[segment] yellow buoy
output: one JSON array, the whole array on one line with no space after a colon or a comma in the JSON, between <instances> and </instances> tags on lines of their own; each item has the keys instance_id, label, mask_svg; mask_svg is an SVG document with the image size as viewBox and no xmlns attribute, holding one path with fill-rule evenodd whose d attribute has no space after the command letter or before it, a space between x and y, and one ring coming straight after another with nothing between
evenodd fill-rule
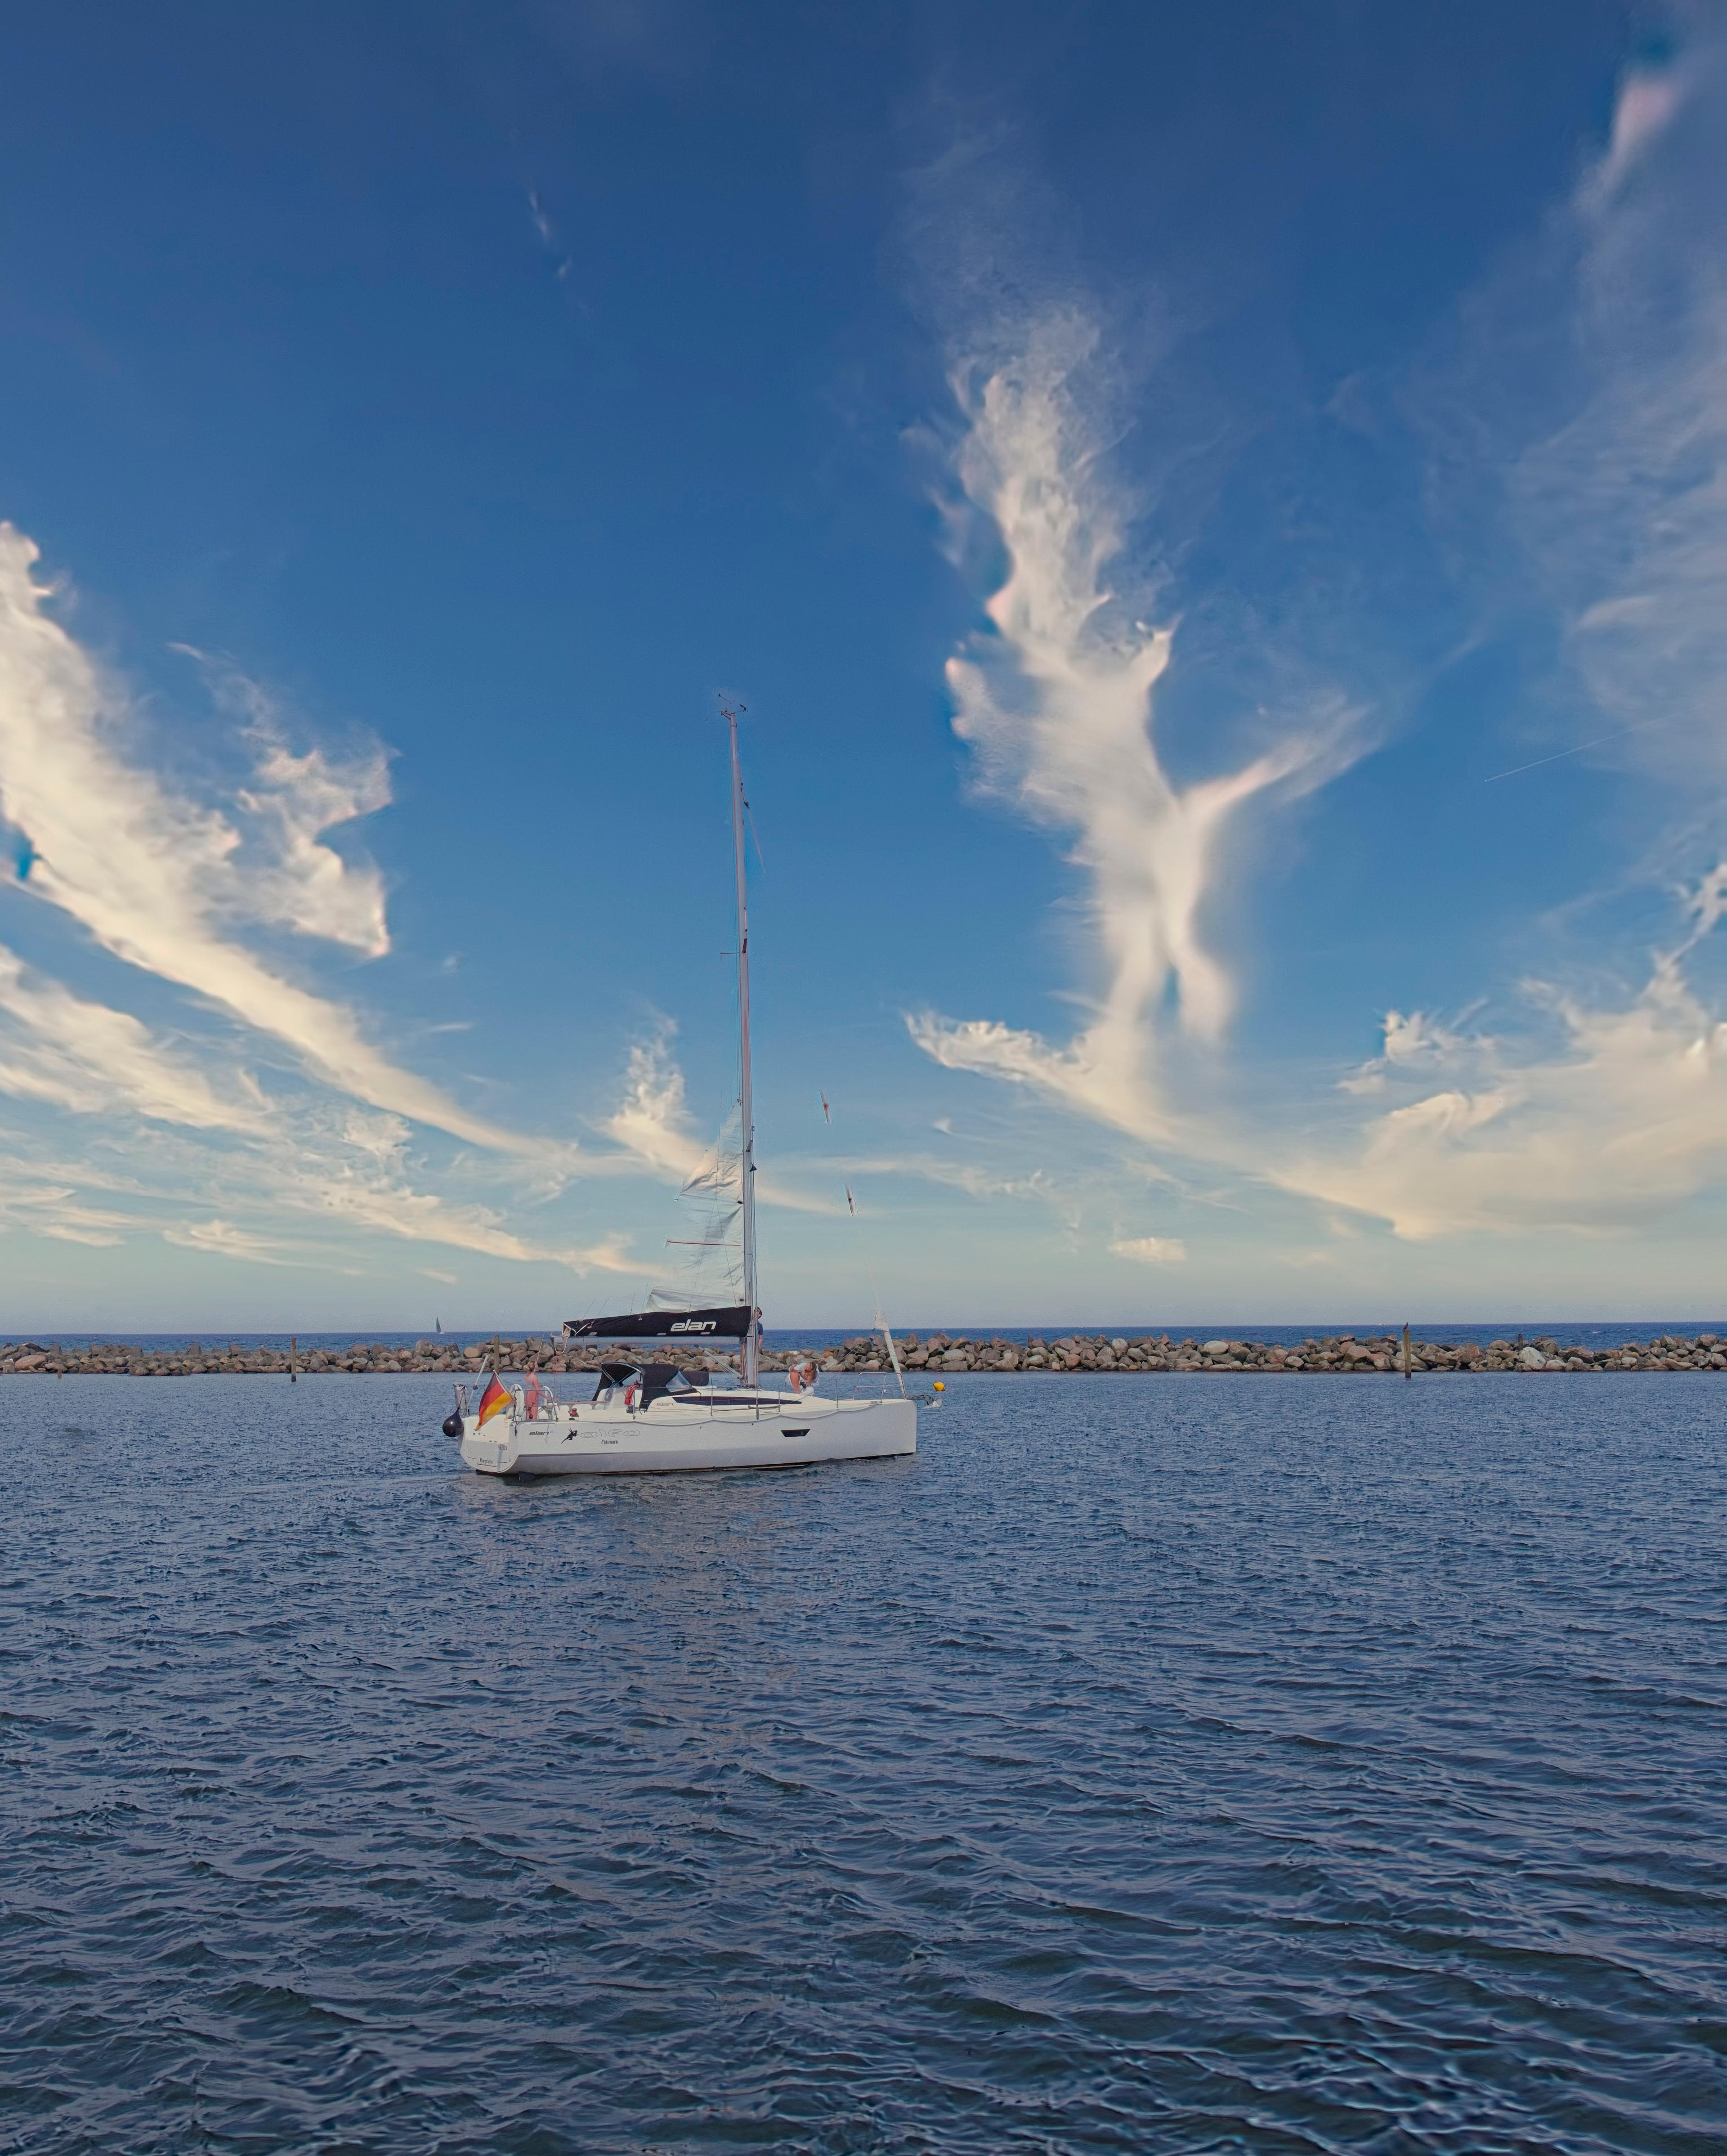
<instances>
[{"instance_id":1,"label":"yellow buoy","mask_svg":"<svg viewBox=\"0 0 1727 2156\"><path fill-rule=\"evenodd\" d=\"M934 1382L934 1391L940 1392L945 1390L945 1384L943 1381L938 1379Z\"/></svg>"}]
</instances>

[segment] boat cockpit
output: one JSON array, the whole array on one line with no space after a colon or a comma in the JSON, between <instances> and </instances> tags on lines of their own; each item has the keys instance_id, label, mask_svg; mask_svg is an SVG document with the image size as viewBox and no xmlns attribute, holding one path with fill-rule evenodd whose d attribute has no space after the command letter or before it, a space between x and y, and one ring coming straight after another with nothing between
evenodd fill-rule
<instances>
[{"instance_id":1,"label":"boat cockpit","mask_svg":"<svg viewBox=\"0 0 1727 2156\"><path fill-rule=\"evenodd\" d=\"M622 1405L643 1412L658 1399L692 1389L684 1371L671 1363L619 1361L602 1362L593 1400L594 1405Z\"/></svg>"},{"instance_id":2,"label":"boat cockpit","mask_svg":"<svg viewBox=\"0 0 1727 2156\"><path fill-rule=\"evenodd\" d=\"M732 1383L707 1376L705 1383L694 1383L688 1373L671 1363L617 1360L602 1362L591 1404L597 1409L644 1414L663 1399L679 1407L785 1410L797 1395L755 1388L743 1389Z\"/></svg>"}]
</instances>

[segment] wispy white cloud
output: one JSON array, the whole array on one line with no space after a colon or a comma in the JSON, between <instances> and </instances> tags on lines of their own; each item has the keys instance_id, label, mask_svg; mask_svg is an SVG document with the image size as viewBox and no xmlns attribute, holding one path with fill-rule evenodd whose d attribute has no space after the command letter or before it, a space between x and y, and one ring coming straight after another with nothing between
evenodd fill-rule
<instances>
[{"instance_id":1,"label":"wispy white cloud","mask_svg":"<svg viewBox=\"0 0 1727 2156\"><path fill-rule=\"evenodd\" d=\"M59 983L32 974L14 953L0 946L0 1090L19 1098L33 1098L82 1114L125 1111L196 1129L261 1133L268 1124L267 1106L254 1081L238 1069L216 1075L192 1059L168 1047L132 1015L76 997Z\"/></svg>"},{"instance_id":2,"label":"wispy white cloud","mask_svg":"<svg viewBox=\"0 0 1727 2156\"><path fill-rule=\"evenodd\" d=\"M387 802L387 757L375 743L346 757L290 747L279 715L262 692L230 669L196 654L252 762L251 775L222 805L199 799L150 765L133 703L53 615L29 540L0 525L0 811L13 834L23 893L69 914L106 952L242 1024L216 1026L193 1004L187 1027L167 1034L126 1011L74 993L0 946L0 1092L87 1125L89 1137L47 1168L33 1146L0 1163L0 1216L50 1237L110 1245L143 1234L194 1251L264 1264L331 1263L341 1247L376 1235L521 1263L555 1263L578 1273L633 1270L619 1234L580 1240L524 1233L495 1204L461 1198L463 1155L438 1172L414 1147L416 1125L503 1153L502 1185L537 1178L541 1202L566 1183L578 1149L520 1137L468 1111L371 1046L352 1012L287 978L243 940L247 927L282 929L375 957L389 948L382 882L374 865L327 844L326 834ZM298 1051L303 1075L277 1066L269 1094L241 1060L244 1042L264 1034ZM674 1127L672 1100L653 1104L647 1073L638 1074L638 1117ZM662 1164L664 1150L617 1157L635 1173ZM117 1178L98 1163L122 1153L136 1172Z\"/></svg>"},{"instance_id":3,"label":"wispy white cloud","mask_svg":"<svg viewBox=\"0 0 1727 2156\"><path fill-rule=\"evenodd\" d=\"M390 798L387 758L381 749L345 766L316 747L297 757L279 737L259 736L256 783L238 793L239 804L270 832L267 863L249 880L249 898L259 920L345 945L367 957L382 957L390 947L382 876L371 865L359 870L321 841L327 832L387 805Z\"/></svg>"},{"instance_id":4,"label":"wispy white cloud","mask_svg":"<svg viewBox=\"0 0 1727 2156\"><path fill-rule=\"evenodd\" d=\"M163 1239L171 1244L239 1262L289 1266L305 1265L314 1261L289 1255L279 1245L218 1217L207 1220L170 1224L161 1230Z\"/></svg>"},{"instance_id":5,"label":"wispy white cloud","mask_svg":"<svg viewBox=\"0 0 1727 2156\"><path fill-rule=\"evenodd\" d=\"M11 829L23 898L52 905L83 927L98 947L157 983L191 992L183 1025L168 1031L45 977L0 945L0 1092L85 1124L87 1135L48 1169L38 1143L0 1161L7 1195L0 1214L51 1235L110 1243L142 1234L186 1250L263 1264L333 1264L343 1250L378 1236L521 1264L556 1264L578 1274L640 1272L621 1231L571 1236L532 1228L578 1173L683 1182L703 1160L666 1025L635 1045L618 1106L601 1122L613 1147L587 1149L521 1137L466 1110L369 1044L353 1011L298 983L253 947L259 930L282 930L375 958L389 949L383 882L375 865L328 834L387 803L388 754L375 742L346 755L295 747L274 701L226 663L192 652L251 768L219 799L174 782L145 753L147 729L124 685L103 670L56 617L29 540L0 525L0 814ZM242 1058L263 1036L296 1050L298 1067L274 1058L267 1091ZM471 1152L432 1157L420 1140L442 1133L476 1144L492 1158L484 1172ZM763 1199L820 1209L838 1204L762 1177ZM122 1154L136 1172L117 1178L97 1163Z\"/></svg>"},{"instance_id":6,"label":"wispy white cloud","mask_svg":"<svg viewBox=\"0 0 1727 2156\"><path fill-rule=\"evenodd\" d=\"M217 706L235 719L253 757L254 780L234 792L241 844L233 856L243 903L252 919L346 946L368 959L385 956L390 947L382 877L372 862L341 855L322 841L329 833L390 805L389 752L373 739L344 757L318 746L296 756L276 701L259 685L227 661L182 644L173 647L197 663Z\"/></svg>"},{"instance_id":7,"label":"wispy white cloud","mask_svg":"<svg viewBox=\"0 0 1727 2156\"><path fill-rule=\"evenodd\" d=\"M159 1235L179 1247L265 1262L330 1263L341 1240L369 1230L525 1261L564 1263L582 1272L613 1259L615 1245L589 1251L508 1235L494 1209L456 1204L414 1187L405 1122L305 1096L269 1101L238 1071L205 1070L167 1052L128 1015L81 1003L53 983L18 986L16 960L0 968L0 1008L33 1020L36 1028L0 1054L0 1090L72 1113L88 1130L78 1150L48 1153L8 1132L12 1151L0 1153L0 1214L49 1237L114 1245L136 1235ZM211 1220L183 1216L201 1204L224 1209ZM284 1221L300 1224L300 1245L281 1242Z\"/></svg>"},{"instance_id":8,"label":"wispy white cloud","mask_svg":"<svg viewBox=\"0 0 1727 2156\"><path fill-rule=\"evenodd\" d=\"M990 627L949 668L960 732L976 747L986 783L1028 815L1073 833L1105 983L1089 1024L1064 1045L994 1019L910 1018L918 1046L945 1068L983 1073L1160 1147L1301 1195L1335 1219L1377 1216L1407 1239L1644 1227L1727 1175L1727 1028L1709 1005L1699 945L1727 911L1727 875L1714 862L1727 750L1718 703L1727 667L1727 42L1698 39L1675 68L1634 69L1622 85L1608 144L1513 270L1474 299L1433 436L1478 521L1509 536L1553 613L1568 670L1570 750L1670 782L1675 835L1653 851L1657 879L1688 877L1689 934L1653 957L1643 987L1628 997L1596 953L1580 954L1564 989L1530 983L1515 1003L1494 998L1494 1026L1404 1009L1386 1014L1381 1054L1345 1076L1330 1109L1294 1086L1251 1128L1195 1091L1182 1043L1217 1044L1232 1014L1232 973L1206 925L1225 848L1244 839L1241 812L1258 797L1316 783L1361 747L1361 724L1340 701L1268 721L1263 745L1218 779L1176 786L1159 746L1159 713L1179 644L1174 624L1120 590L1136 506L1110 485L1111 438L1084 388L1095 332L1073 313L1050 316L1016 358L959 381L968 428L958 464L966 502L998 534L1009 572L989 604ZM1330 1264L1319 1248L1290 1254L1290 1263Z\"/></svg>"},{"instance_id":9,"label":"wispy white cloud","mask_svg":"<svg viewBox=\"0 0 1727 2156\"><path fill-rule=\"evenodd\" d=\"M264 918L368 949L383 947L384 931L376 871L354 870L317 840L331 819L345 821L381 801L382 770L341 772L316 753L295 758L279 742L264 741L259 783L247 798L262 865L248 868L248 834L219 809L192 801L124 752L131 716L126 696L47 610L50 594L32 575L38 550L10 525L0 525L0 814L23 837L25 889L76 919L103 947L128 963L198 995L292 1047L322 1079L362 1101L500 1152L536 1150L536 1144L470 1113L367 1042L352 1012L282 977L233 936L234 922Z\"/></svg>"},{"instance_id":10,"label":"wispy white cloud","mask_svg":"<svg viewBox=\"0 0 1727 2156\"><path fill-rule=\"evenodd\" d=\"M89 1204L79 1194L80 1181L75 1178L57 1181L39 1177L28 1164L0 1162L0 1225L15 1225L52 1240L92 1247L115 1247L123 1242L133 1219L126 1214L110 1208Z\"/></svg>"},{"instance_id":11,"label":"wispy white cloud","mask_svg":"<svg viewBox=\"0 0 1727 2156\"><path fill-rule=\"evenodd\" d=\"M700 1168L708 1148L697 1135L688 1109L684 1075L670 1051L675 1027L666 1022L630 1048L623 1099L602 1126L632 1165L643 1164L665 1179L683 1184Z\"/></svg>"},{"instance_id":12,"label":"wispy white cloud","mask_svg":"<svg viewBox=\"0 0 1727 2156\"><path fill-rule=\"evenodd\" d=\"M1727 780L1727 733L1719 722L1719 689L1727 669L1727 42L1716 33L1669 69L1632 70L1620 87L1608 148L1545 230L1533 263L1522 259L1472 308L1473 352L1455 396L1496 403L1483 385L1515 352L1519 372L1537 360L1565 415L1559 426L1530 429L1520 412L1488 430L1479 446L1491 469L1506 470L1510 531L1560 622L1570 678L1590 699L1569 698L1573 730L1596 762L1687 782ZM1545 319L1530 325L1530 290L1540 294ZM1596 742L1602 713L1622 730Z\"/></svg>"},{"instance_id":13,"label":"wispy white cloud","mask_svg":"<svg viewBox=\"0 0 1727 2156\"><path fill-rule=\"evenodd\" d=\"M619 1148L613 1155L591 1151L582 1155L583 1173L595 1176L647 1173L681 1188L709 1161L713 1141L700 1135L688 1105L685 1080L671 1048L678 1029L664 1019L649 1033L630 1046L621 1101L599 1126ZM757 1171L756 1195L761 1204L805 1213L831 1214L843 1209L833 1195L809 1188L801 1164Z\"/></svg>"},{"instance_id":14,"label":"wispy white cloud","mask_svg":"<svg viewBox=\"0 0 1727 2156\"><path fill-rule=\"evenodd\" d=\"M1467 1045L1463 1034L1420 1011L1405 1014L1394 1009L1386 1014L1382 1025L1383 1052L1339 1081L1340 1091L1360 1095L1372 1095L1384 1091L1389 1074L1409 1071L1457 1054ZM1494 1042L1478 1035L1472 1044L1478 1050L1493 1049Z\"/></svg>"},{"instance_id":15,"label":"wispy white cloud","mask_svg":"<svg viewBox=\"0 0 1727 2156\"><path fill-rule=\"evenodd\" d=\"M269 1262L328 1265L372 1237L465 1251L513 1263L559 1265L577 1275L640 1271L621 1232L583 1243L516 1231L499 1208L425 1187L426 1161L417 1157L404 1120L315 1097L273 1104L268 1125L238 1133L164 1127L147 1135L122 1112L98 1109L92 1140L78 1152L49 1151L12 1132L0 1147L0 1219L65 1240L116 1243L136 1236L161 1237L181 1248Z\"/></svg>"},{"instance_id":16,"label":"wispy white cloud","mask_svg":"<svg viewBox=\"0 0 1727 2156\"><path fill-rule=\"evenodd\" d=\"M1236 769L1179 785L1158 747L1156 698L1175 646L1175 626L1149 623L1109 578L1123 573L1127 528L1135 508L1107 475L1108 430L1090 391L1099 334L1077 311L1056 309L1031 326L1018 356L985 370L961 366L954 382L967 424L956 469L970 509L994 531L1007 557L1007 575L986 605L990 624L948 663L957 732L975 748L982 783L1038 821L1074 834L1071 860L1089 876L1087 910L1106 983L1090 1024L1065 1047L990 1019L956 1022L927 1013L910 1020L913 1040L938 1062L1030 1087L1140 1137L1168 1137L1172 1111L1159 1066L1160 1035L1171 1030L1207 1045L1218 1041L1235 996L1230 969L1207 937L1204 921L1232 822L1255 796L1314 787L1360 750L1359 717L1334 697L1299 712L1259 716L1265 745Z\"/></svg>"},{"instance_id":17,"label":"wispy white cloud","mask_svg":"<svg viewBox=\"0 0 1727 2156\"><path fill-rule=\"evenodd\" d=\"M1689 85L1686 74L1674 65L1655 69L1639 64L1627 71L1617 96L1607 150L1586 177L1579 192L1583 207L1597 213L1607 210L1627 179L1679 111Z\"/></svg>"},{"instance_id":18,"label":"wispy white cloud","mask_svg":"<svg viewBox=\"0 0 1727 2156\"><path fill-rule=\"evenodd\" d=\"M1685 960L1720 918L1724 870L1719 866L1687 899L1691 932L1677 947L1655 953L1645 985L1632 1000L1595 1004L1533 983L1525 990L1528 1014L1557 1036L1544 1053L1524 1034L1510 1040L1391 1012L1386 1020L1386 1052L1364 1070L1373 1094L1391 1102L1359 1128L1273 1171L1284 1187L1388 1220L1399 1235L1417 1240L1449 1234L1564 1228L1596 1231L1646 1224L1707 1185L1727 1178L1727 1026L1687 984Z\"/></svg>"},{"instance_id":19,"label":"wispy white cloud","mask_svg":"<svg viewBox=\"0 0 1727 2156\"><path fill-rule=\"evenodd\" d=\"M1630 997L1602 972L1599 952L1581 954L1565 990L1530 983L1494 1034L1393 1011L1386 1019L1384 1052L1342 1081L1371 1113L1276 1171L1286 1186L1386 1219L1407 1238L1564 1229L1596 1232L1647 1226L1727 1175L1727 1028L1694 982L1693 954L1723 917L1727 874L1703 847L1718 848L1727 749L1719 701L1727 669L1727 45L1717 33L1694 42L1675 66L1632 70L1621 85L1608 145L1525 257L1474 300L1450 407L1489 413L1472 439L1480 475L1506 478L1507 529L1559 628L1568 694L1557 705L1591 760L1666 782L1667 830L1643 850L1642 875L1680 882L1687 932L1651 959L1643 986ZM1540 378L1528 408L1499 398L1494 378L1513 372ZM1531 424L1558 399L1562 423Z\"/></svg>"},{"instance_id":20,"label":"wispy white cloud","mask_svg":"<svg viewBox=\"0 0 1727 2156\"><path fill-rule=\"evenodd\" d=\"M343 1225L520 1262L555 1262L578 1273L639 1271L639 1260L628 1256L622 1235L607 1236L590 1245L574 1245L530 1239L507 1228L495 1207L454 1204L435 1193L416 1188L412 1178L409 1128L402 1119L355 1108L303 1128L293 1152L277 1155L270 1194L279 1206L307 1213Z\"/></svg>"},{"instance_id":21,"label":"wispy white cloud","mask_svg":"<svg viewBox=\"0 0 1727 2156\"><path fill-rule=\"evenodd\" d=\"M560 283L567 280L573 264L573 258L564 249L555 226L537 190L530 187L527 193L527 200L533 226L543 248L555 263L554 276Z\"/></svg>"},{"instance_id":22,"label":"wispy white cloud","mask_svg":"<svg viewBox=\"0 0 1727 2156\"><path fill-rule=\"evenodd\" d=\"M1156 1265L1178 1265L1186 1262L1187 1254L1185 1242L1179 1239L1147 1236L1115 1240L1109 1245L1112 1254L1137 1263Z\"/></svg>"}]
</instances>

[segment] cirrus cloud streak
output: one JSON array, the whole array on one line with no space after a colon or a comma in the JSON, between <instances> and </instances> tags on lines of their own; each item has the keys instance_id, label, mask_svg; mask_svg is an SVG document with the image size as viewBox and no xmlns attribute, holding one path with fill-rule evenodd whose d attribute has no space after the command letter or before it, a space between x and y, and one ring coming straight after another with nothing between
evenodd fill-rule
<instances>
[{"instance_id":1,"label":"cirrus cloud streak","mask_svg":"<svg viewBox=\"0 0 1727 2156\"><path fill-rule=\"evenodd\" d=\"M1256 715L1265 746L1232 770L1178 784L1160 748L1156 721L1159 688L1171 664L1176 629L1144 621L1109 578L1122 575L1133 506L1107 476L1108 430L1090 384L1099 359L1098 326L1077 310L1055 309L1029 326L1016 356L983 369L961 365L953 379L967 426L955 465L970 511L998 538L1007 573L985 605L988 623L947 665L956 732L974 748L981 784L1036 822L1074 834L1068 860L1086 875L1085 911L1104 982L1089 1024L1064 1047L992 1019L954 1021L928 1012L909 1020L913 1040L937 1062L1025 1086L1141 1138L1170 1140L1178 1121L1165 1050L1172 1037L1213 1049L1224 1034L1235 1001L1231 971L1207 935L1205 916L1239 814L1257 798L1317 787L1361 752L1361 714L1328 695L1297 716Z\"/></svg>"},{"instance_id":2,"label":"cirrus cloud streak","mask_svg":"<svg viewBox=\"0 0 1727 2156\"><path fill-rule=\"evenodd\" d=\"M233 924L260 917L377 952L387 946L374 871L355 871L318 839L324 830L381 803L379 773L341 776L320 756L295 758L279 741L264 741L258 786L243 798L254 814L251 845L231 817L182 796L123 751L131 718L127 697L46 609L51 593L34 580L37 547L9 525L0 524L0 814L22 837L24 888L74 918L103 948L130 964L197 995L292 1048L321 1079L366 1102L494 1150L521 1152L540 1145L469 1112L366 1041L351 1011L284 978L236 939ZM248 870L248 851L261 855L259 870Z\"/></svg>"}]
</instances>

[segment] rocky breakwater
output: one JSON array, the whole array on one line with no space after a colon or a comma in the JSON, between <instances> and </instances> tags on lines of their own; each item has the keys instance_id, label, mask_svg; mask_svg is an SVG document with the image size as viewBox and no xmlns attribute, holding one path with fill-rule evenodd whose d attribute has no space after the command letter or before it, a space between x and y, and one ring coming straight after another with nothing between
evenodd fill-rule
<instances>
[{"instance_id":1,"label":"rocky breakwater","mask_svg":"<svg viewBox=\"0 0 1727 2156\"><path fill-rule=\"evenodd\" d=\"M209 1347L194 1342L173 1348L146 1348L120 1342L74 1347L29 1341L0 1343L0 1374L290 1374L298 1375L423 1373L480 1379L495 1364L503 1373L592 1373L615 1350L588 1342L577 1348L546 1336L524 1337L462 1347L434 1338L407 1345L358 1342L345 1348ZM923 1377L961 1372L1038 1373L1188 1373L1252 1371L1272 1374L1398 1374L1402 1368L1401 1336L1324 1336L1292 1345L1221 1337L1177 1339L1170 1335L1076 1335L1019 1340L938 1333L895 1339L904 1368ZM1693 1337L1668 1335L1599 1348L1562 1345L1550 1336L1449 1343L1412 1340L1409 1364L1413 1371L1455 1373L1727 1370L1727 1336L1704 1332ZM813 1359L825 1372L883 1372L891 1368L880 1336L858 1335L827 1349L763 1350L764 1373ZM735 1353L654 1343L643 1352L692 1373L735 1371Z\"/></svg>"},{"instance_id":2,"label":"rocky breakwater","mask_svg":"<svg viewBox=\"0 0 1727 2156\"><path fill-rule=\"evenodd\" d=\"M413 1345L357 1342L346 1348L208 1347L197 1342L172 1348L148 1348L119 1342L74 1347L29 1341L0 1343L0 1373L96 1373L156 1376L202 1374L277 1374L302 1376L336 1373L446 1373L453 1378L484 1377L494 1363L506 1374L535 1368L549 1374L597 1370L607 1351L595 1345L572 1350L548 1337L528 1337L461 1348L439 1339L423 1339ZM655 1342L653 1356L691 1371L728 1369L735 1366L735 1357L684 1348L664 1349Z\"/></svg>"},{"instance_id":3,"label":"rocky breakwater","mask_svg":"<svg viewBox=\"0 0 1727 2156\"><path fill-rule=\"evenodd\" d=\"M1066 1372L1087 1371L1186 1373L1249 1370L1268 1373L1400 1374L1403 1365L1402 1335L1312 1337L1296 1345L1219 1337L1175 1339L1172 1336L1070 1336L1023 1341L940 1333L923 1338L910 1333L896 1342L906 1369L930 1376L955 1372ZM1691 1338L1669 1335L1601 1348L1563 1346L1550 1336L1449 1343L1412 1340L1409 1357L1412 1371L1465 1373L1641 1371L1727 1368L1727 1336L1705 1332ZM880 1337L859 1335L817 1357L825 1369L876 1371L889 1367ZM763 1356L764 1366L778 1368L798 1355Z\"/></svg>"}]
</instances>

